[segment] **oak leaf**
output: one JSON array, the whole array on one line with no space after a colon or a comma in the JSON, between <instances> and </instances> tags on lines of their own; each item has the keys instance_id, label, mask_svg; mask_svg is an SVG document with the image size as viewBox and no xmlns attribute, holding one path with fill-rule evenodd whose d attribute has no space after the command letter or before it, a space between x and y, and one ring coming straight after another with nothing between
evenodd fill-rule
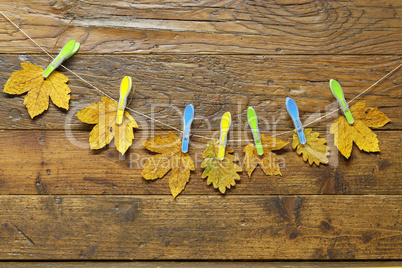
<instances>
[{"instance_id":1,"label":"oak leaf","mask_svg":"<svg viewBox=\"0 0 402 268\"><path fill-rule=\"evenodd\" d=\"M118 103L106 97L102 97L100 102L94 102L77 113L76 116L83 122L89 124L95 124L95 125L90 133L89 143L90 142L91 149L101 149L112 141L113 138L117 150L123 155L131 145L134 137L133 129L138 127L137 123L129 113L125 110L123 121L120 125L116 123L116 119L118 106Z\"/></svg>"},{"instance_id":2,"label":"oak leaf","mask_svg":"<svg viewBox=\"0 0 402 268\"><path fill-rule=\"evenodd\" d=\"M142 175L146 180L153 180L164 177L170 171L169 184L171 192L174 198L183 191L190 177L190 172L195 170L193 159L188 154L181 152L182 144L179 138L173 132L168 132L168 136L157 135L153 138L141 141L145 148L151 151L159 154L149 157L145 163L143 168Z\"/></svg>"},{"instance_id":3,"label":"oak leaf","mask_svg":"<svg viewBox=\"0 0 402 268\"><path fill-rule=\"evenodd\" d=\"M292 145L293 149L296 149L297 154L302 155L304 161L308 161L311 166L314 162L318 167L320 163L328 164L328 160L327 155L329 155L329 149L331 148L325 145L327 140L323 138L319 138L319 132L312 132L312 129L304 129L304 133L306 138L306 144L301 144L298 136L296 132L293 134L293 141Z\"/></svg>"},{"instance_id":4,"label":"oak leaf","mask_svg":"<svg viewBox=\"0 0 402 268\"><path fill-rule=\"evenodd\" d=\"M230 147L226 146L225 152L225 156L223 160L218 160L218 155L219 141L215 139L208 142L207 147L202 156L204 159L200 167L205 169L202 174L202 178L207 178L207 185L210 185L212 183L214 188L218 188L221 193L224 194L227 188L229 189L236 184L234 180L240 180L240 175L236 172L241 172L242 168L236 164L234 162L239 160L237 156L231 154L235 151Z\"/></svg>"},{"instance_id":5,"label":"oak leaf","mask_svg":"<svg viewBox=\"0 0 402 268\"><path fill-rule=\"evenodd\" d=\"M29 115L33 118L48 109L49 103L49 97L56 106L68 110L71 90L66 84L68 82L68 78L62 74L54 70L49 77L45 79L42 75L44 70L43 68L25 61L21 66L24 69L13 72L6 83L3 91L8 94L12 94L19 95L28 92L28 93L24 100L24 105L26 105Z\"/></svg>"},{"instance_id":6,"label":"oak leaf","mask_svg":"<svg viewBox=\"0 0 402 268\"><path fill-rule=\"evenodd\" d=\"M273 153L272 151L281 149L289 143L282 140L278 138L266 136L263 134L261 134L261 142L263 146L264 154L262 155L258 155L256 147L254 144L250 144L246 145L243 151L245 154L245 158L244 160L245 170L250 178L251 176L258 164L266 175L281 175L277 154Z\"/></svg>"},{"instance_id":7,"label":"oak leaf","mask_svg":"<svg viewBox=\"0 0 402 268\"><path fill-rule=\"evenodd\" d=\"M334 135L334 143L338 149L346 158L350 157L353 145L353 141L357 145L359 149L368 152L379 152L380 150L377 135L369 128L379 128L390 122L390 119L376 108L368 108L365 101L360 101L351 107L350 110L354 119L353 125L349 124L344 116L339 117L330 127L330 133Z\"/></svg>"}]
</instances>

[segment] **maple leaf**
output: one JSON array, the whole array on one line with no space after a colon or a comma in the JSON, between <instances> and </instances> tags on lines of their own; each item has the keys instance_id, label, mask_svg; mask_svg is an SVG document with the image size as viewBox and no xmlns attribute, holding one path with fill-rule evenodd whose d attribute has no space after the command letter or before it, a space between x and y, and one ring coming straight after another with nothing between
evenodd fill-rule
<instances>
[{"instance_id":1,"label":"maple leaf","mask_svg":"<svg viewBox=\"0 0 402 268\"><path fill-rule=\"evenodd\" d=\"M263 146L264 154L262 155L258 155L255 144L250 144L246 145L243 151L245 154L244 165L245 163L245 169L249 177L251 177L251 175L257 166L258 164L266 175L281 175L280 169L278 161L278 157L272 151L281 149L289 143L282 140L278 138L266 136L263 134L261 134L261 142Z\"/></svg>"},{"instance_id":2,"label":"maple leaf","mask_svg":"<svg viewBox=\"0 0 402 268\"><path fill-rule=\"evenodd\" d=\"M314 162L318 167L320 163L328 164L328 160L327 155L329 155L329 149L331 148L325 145L327 141L323 138L319 138L319 132L312 132L312 129L304 129L304 133L306 138L306 144L301 144L298 136L296 132L293 134L293 141L292 145L293 149L296 149L297 154L302 155L304 161L308 161L311 166Z\"/></svg>"},{"instance_id":3,"label":"maple leaf","mask_svg":"<svg viewBox=\"0 0 402 268\"><path fill-rule=\"evenodd\" d=\"M68 82L68 78L62 74L54 70L49 77L45 79L42 75L44 69L36 65L26 62L20 64L23 69L13 72L5 85L3 93L19 95L28 92L28 93L24 100L24 105L26 105L29 115L33 118L48 109L49 103L49 97L56 106L68 110L71 90L66 84Z\"/></svg>"},{"instance_id":4,"label":"maple leaf","mask_svg":"<svg viewBox=\"0 0 402 268\"><path fill-rule=\"evenodd\" d=\"M234 180L240 180L240 175L236 172L241 172L242 168L233 162L239 160L237 156L230 154L235 151L230 147L226 146L225 152L225 156L223 160L218 160L218 155L219 141L215 139L208 142L207 147L202 156L204 159L200 167L205 169L202 174L202 178L207 178L207 185L210 185L212 182L214 188L218 188L221 193L224 194L227 188L229 189L236 184Z\"/></svg>"},{"instance_id":5,"label":"maple leaf","mask_svg":"<svg viewBox=\"0 0 402 268\"><path fill-rule=\"evenodd\" d=\"M377 136L370 128L379 128L390 122L390 119L376 108L368 108L365 101L360 101L351 107L350 110L354 119L353 125L349 124L344 116L339 117L330 127L330 133L334 135L334 142L340 152L347 158L349 158L352 150L353 142L357 145L359 149L368 152L380 152Z\"/></svg>"},{"instance_id":6,"label":"maple leaf","mask_svg":"<svg viewBox=\"0 0 402 268\"><path fill-rule=\"evenodd\" d=\"M112 141L114 137L114 142L117 149L123 155L131 145L134 138L133 128L138 128L137 123L129 113L125 110L123 121L120 125L116 123L116 119L118 106L118 103L106 97L102 97L100 102L96 102L92 103L76 114L79 120L88 124L96 124L90 134L89 142L90 142L91 149L101 149Z\"/></svg>"},{"instance_id":7,"label":"maple leaf","mask_svg":"<svg viewBox=\"0 0 402 268\"><path fill-rule=\"evenodd\" d=\"M170 191L174 198L183 191L190 177L190 171L195 171L194 162L188 154L181 151L182 144L179 138L173 132L168 132L168 136L157 135L153 138L141 141L145 148L153 152L159 153L159 154L149 157L145 163L143 168L142 175L146 180L153 180L164 177L171 169L169 180Z\"/></svg>"}]
</instances>

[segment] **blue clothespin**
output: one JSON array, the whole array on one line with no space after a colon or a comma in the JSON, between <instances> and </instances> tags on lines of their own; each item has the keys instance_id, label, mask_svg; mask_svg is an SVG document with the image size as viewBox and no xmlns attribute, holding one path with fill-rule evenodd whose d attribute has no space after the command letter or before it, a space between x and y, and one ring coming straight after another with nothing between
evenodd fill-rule
<instances>
[{"instance_id":1,"label":"blue clothespin","mask_svg":"<svg viewBox=\"0 0 402 268\"><path fill-rule=\"evenodd\" d=\"M185 109L183 117L183 123L184 127L183 130L182 147L182 151L183 153L187 153L188 151L189 142L191 126L192 123L194 118L194 106L191 104L185 108Z\"/></svg>"},{"instance_id":2,"label":"blue clothespin","mask_svg":"<svg viewBox=\"0 0 402 268\"><path fill-rule=\"evenodd\" d=\"M301 144L305 144L306 142L306 138L305 138L303 126L301 122L299 117L299 113L298 108L294 100L288 97L287 96L286 102L286 106L288 113L292 119L293 123L295 127Z\"/></svg>"}]
</instances>

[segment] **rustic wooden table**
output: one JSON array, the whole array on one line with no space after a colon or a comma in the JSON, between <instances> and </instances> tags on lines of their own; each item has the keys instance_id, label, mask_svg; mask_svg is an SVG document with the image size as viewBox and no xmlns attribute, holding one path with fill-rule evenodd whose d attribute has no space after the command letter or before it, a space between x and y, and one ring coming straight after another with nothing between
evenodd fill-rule
<instances>
[{"instance_id":1,"label":"rustic wooden table","mask_svg":"<svg viewBox=\"0 0 402 268\"><path fill-rule=\"evenodd\" d=\"M71 90L70 111L64 112L51 104L48 111L31 121L23 102L24 96L12 97L0 92L0 259L5 260L361 260L396 260L402 258L402 232L401 223L402 161L400 145L402 129L401 72L394 74L361 98L368 106L379 108L393 121L375 132L380 140L381 153L363 153L355 147L349 160L338 154L328 128L338 115L317 122L311 127L321 133L331 147L330 164L318 167L309 165L288 146L279 153L283 176L266 176L258 168L250 179L243 171L240 182L223 196L201 178L201 155L208 141L194 137L189 151L197 166L182 194L172 201L167 177L151 182L141 177L142 164L150 154L139 141L158 133L167 135L168 128L132 113L141 128L135 131L135 142L124 157L120 156L113 145L98 151L89 151L88 139L91 126L80 122L74 115L89 103L101 100L99 93L66 71L60 70L68 77ZM49 52L69 20L75 18L56 46L56 52L71 38L81 42L80 51L65 64L80 75L115 98L119 98L119 85L123 75L130 75L136 88L130 107L178 128L182 127L181 112L188 103L195 104L196 126L222 90L226 90L197 133L210 137L218 135L220 117L228 110L234 115L230 138L252 137L247 125L246 109L253 105L264 122L260 127L263 133L283 132L293 128L284 106L287 95L297 100L304 123L336 107L327 82L333 77L342 83L347 99L351 99L402 62L402 2L398 0L373 1L369 0L329 1L295 0L269 1L214 0L194 1L43 1L1 0L0 9ZM20 62L27 61L45 67L49 58L11 24L0 16L0 83L3 87L12 72L20 69ZM242 161L245 142L231 144ZM281 137L290 141L290 134Z\"/></svg>"}]
</instances>

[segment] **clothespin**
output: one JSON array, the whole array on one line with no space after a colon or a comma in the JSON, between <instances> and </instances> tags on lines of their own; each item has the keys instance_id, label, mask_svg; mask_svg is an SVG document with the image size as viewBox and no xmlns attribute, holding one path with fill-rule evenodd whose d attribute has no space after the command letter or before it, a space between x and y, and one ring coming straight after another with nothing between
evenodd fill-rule
<instances>
[{"instance_id":1,"label":"clothespin","mask_svg":"<svg viewBox=\"0 0 402 268\"><path fill-rule=\"evenodd\" d=\"M183 116L183 130L182 147L182 151L183 153L187 153L188 151L189 142L191 126L192 123L194 118L194 106L191 104L186 106Z\"/></svg>"},{"instance_id":2,"label":"clothespin","mask_svg":"<svg viewBox=\"0 0 402 268\"><path fill-rule=\"evenodd\" d=\"M297 106L294 100L288 97L287 96L286 102L286 106L288 113L292 119L294 125L296 130L301 144L305 144L306 142L306 138L305 138L303 126L300 120L299 115L299 111Z\"/></svg>"},{"instance_id":3,"label":"clothespin","mask_svg":"<svg viewBox=\"0 0 402 268\"><path fill-rule=\"evenodd\" d=\"M75 41L76 40L71 40L64 46L60 52L53 60L49 65L44 71L42 74L43 77L46 78L56 69L66 60L75 54L78 50L80 46L80 43Z\"/></svg>"},{"instance_id":4,"label":"clothespin","mask_svg":"<svg viewBox=\"0 0 402 268\"><path fill-rule=\"evenodd\" d=\"M250 127L252 130L252 132L254 140L258 155L263 155L263 147L261 141L261 137L258 126L258 119L255 110L252 108L254 107L249 107L247 113L248 120Z\"/></svg>"},{"instance_id":5,"label":"clothespin","mask_svg":"<svg viewBox=\"0 0 402 268\"><path fill-rule=\"evenodd\" d=\"M222 117L221 122L220 137L219 141L218 158L219 160L223 160L225 155L225 149L227 142L227 136L231 123L231 114L230 112L226 112Z\"/></svg>"},{"instance_id":6,"label":"clothespin","mask_svg":"<svg viewBox=\"0 0 402 268\"><path fill-rule=\"evenodd\" d=\"M127 104L127 100L132 88L132 81L131 77L127 76L126 76L122 79L120 87L120 96L118 106L117 114L116 118L116 122L117 124L121 124L123 120L124 112L125 109Z\"/></svg>"},{"instance_id":7,"label":"clothespin","mask_svg":"<svg viewBox=\"0 0 402 268\"><path fill-rule=\"evenodd\" d=\"M332 79L329 82L330 88L333 95L337 100L339 106L347 120L349 124L353 124L354 123L354 119L351 112L349 108L349 106L344 97L343 91L341 86L340 85L336 80Z\"/></svg>"}]
</instances>

